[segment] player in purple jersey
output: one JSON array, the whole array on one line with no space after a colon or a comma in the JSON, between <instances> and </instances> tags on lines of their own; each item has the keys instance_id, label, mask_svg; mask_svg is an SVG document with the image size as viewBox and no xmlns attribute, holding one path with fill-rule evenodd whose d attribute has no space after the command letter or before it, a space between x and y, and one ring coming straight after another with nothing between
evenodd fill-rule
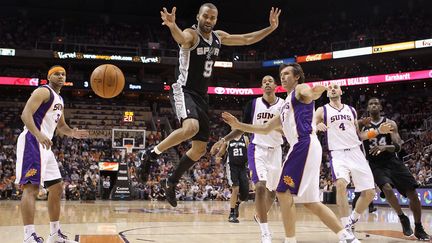
<instances>
[{"instance_id":1,"label":"player in purple jersey","mask_svg":"<svg viewBox=\"0 0 432 243\"><path fill-rule=\"evenodd\" d=\"M253 125L241 123L232 115L226 112L222 114L223 120L227 123L234 129L242 130L246 132L266 134L275 129L282 128L287 139L290 144L290 150L284 163L282 172L277 189L277 196L280 203L285 231L285 243L293 243L297 242L295 236L295 226L296 216L295 203L301 203L314 214L318 216L325 225L338 235L339 242L346 243L356 243L360 242L353 234L345 229L331 210L320 202L319 195L319 177L322 154L322 149L319 141L316 135L316 131L314 115L315 110L314 105L314 100L318 99L326 89L326 87L319 85L311 87L304 83L304 74L300 65L296 63L291 64L282 64L279 68L282 86L287 90L288 95L282 108L281 114L273 118L263 125Z\"/></svg>"},{"instance_id":2,"label":"player in purple jersey","mask_svg":"<svg viewBox=\"0 0 432 243\"><path fill-rule=\"evenodd\" d=\"M66 80L66 73L64 68L60 66L54 66L48 72L48 76L49 84L40 87L36 89L28 100L22 113L21 118L25 126L23 131L18 138L17 147L17 151L16 172L17 176L16 183L22 185L23 189L23 193L21 201L21 211L24 227L24 243L40 243L45 241L36 234L34 223L35 207L35 200L41 185L45 186L49 190L48 201L48 212L50 220L50 234L47 241L49 243L65 242L66 243L78 243L69 239L61 232L59 223L60 213L60 202L63 191L63 184L59 168L57 162L51 149L52 143L52 139L55 130L62 134L79 139L87 137L90 134L85 130L72 129L66 124L63 111L63 100L59 94Z\"/></svg>"}]
</instances>

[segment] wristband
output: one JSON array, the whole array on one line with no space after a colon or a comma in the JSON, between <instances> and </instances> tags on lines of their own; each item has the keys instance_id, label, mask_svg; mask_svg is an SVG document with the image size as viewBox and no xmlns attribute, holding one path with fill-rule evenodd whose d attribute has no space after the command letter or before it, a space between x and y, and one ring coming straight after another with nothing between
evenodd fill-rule
<instances>
[{"instance_id":1,"label":"wristband","mask_svg":"<svg viewBox=\"0 0 432 243\"><path fill-rule=\"evenodd\" d=\"M367 138L370 139L375 138L379 133L377 130L373 129L374 130L369 130L367 133Z\"/></svg>"}]
</instances>

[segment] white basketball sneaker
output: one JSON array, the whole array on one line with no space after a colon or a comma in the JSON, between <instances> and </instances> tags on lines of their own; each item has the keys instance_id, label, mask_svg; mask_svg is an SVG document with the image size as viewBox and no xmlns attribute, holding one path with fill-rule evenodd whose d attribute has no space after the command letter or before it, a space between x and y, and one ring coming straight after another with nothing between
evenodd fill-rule
<instances>
[{"instance_id":1,"label":"white basketball sneaker","mask_svg":"<svg viewBox=\"0 0 432 243\"><path fill-rule=\"evenodd\" d=\"M71 240L69 240L67 236L62 233L60 229L55 233L54 234L50 234L47 240L47 243L78 243L78 242Z\"/></svg>"},{"instance_id":2,"label":"white basketball sneaker","mask_svg":"<svg viewBox=\"0 0 432 243\"><path fill-rule=\"evenodd\" d=\"M45 240L41 237L38 237L36 233L32 233L32 235L26 239L24 239L23 243L43 243L44 241Z\"/></svg>"},{"instance_id":3,"label":"white basketball sneaker","mask_svg":"<svg viewBox=\"0 0 432 243\"><path fill-rule=\"evenodd\" d=\"M272 238L271 234L262 234L261 237L261 243L272 243Z\"/></svg>"}]
</instances>

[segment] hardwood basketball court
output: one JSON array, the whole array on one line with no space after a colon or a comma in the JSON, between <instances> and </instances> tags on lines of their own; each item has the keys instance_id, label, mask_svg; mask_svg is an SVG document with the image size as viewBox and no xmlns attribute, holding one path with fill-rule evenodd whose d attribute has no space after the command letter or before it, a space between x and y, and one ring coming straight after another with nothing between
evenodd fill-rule
<instances>
[{"instance_id":1,"label":"hardwood basketball court","mask_svg":"<svg viewBox=\"0 0 432 243\"><path fill-rule=\"evenodd\" d=\"M133 201L97 201L92 203L63 201L61 222L63 231L71 238L76 239L83 243L111 243L135 242L140 243L147 242L176 243L183 242L192 243L245 242L260 243L260 231L258 226L253 220L254 211L253 202L243 203L240 210L240 224L227 223L229 203L216 201L196 202L180 202L177 208L173 208L165 202ZM402 236L401 229L397 216L389 207L380 207L376 213L371 214L365 213L357 226L357 236L364 242L407 242L412 241ZM297 238L299 242L337 242L337 237L324 226L318 219L301 206L298 208ZM8 243L22 242L23 232L19 201L0 201L0 209L2 213L0 220L0 236L1 242ZM35 223L37 232L46 239L49 232L48 213L45 201L37 201ZM283 242L284 234L278 206L276 204L269 214L269 223L273 236L273 242ZM423 210L423 227L431 234L432 220L432 210ZM404 209L405 213L412 219L412 214L408 209ZM334 205L330 208L335 209Z\"/></svg>"}]
</instances>

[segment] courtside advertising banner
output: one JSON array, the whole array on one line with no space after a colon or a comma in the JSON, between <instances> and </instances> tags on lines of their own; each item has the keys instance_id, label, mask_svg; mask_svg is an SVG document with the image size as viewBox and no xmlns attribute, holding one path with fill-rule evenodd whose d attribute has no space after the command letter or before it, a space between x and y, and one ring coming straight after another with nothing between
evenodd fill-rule
<instances>
[{"instance_id":1,"label":"courtside advertising banner","mask_svg":"<svg viewBox=\"0 0 432 243\"><path fill-rule=\"evenodd\" d=\"M389 74L358 77L340 79L332 80L328 80L306 83L311 86L322 85L327 86L331 84L337 84L341 86L352 86L359 85L378 84L394 82L412 81L413 80L428 79L432 78L432 69L426 70L410 72L406 72ZM262 95L263 93L262 88L238 88L216 87L208 87L208 94L227 95ZM276 93L286 92L280 85L276 89Z\"/></svg>"},{"instance_id":2,"label":"courtside advertising banner","mask_svg":"<svg viewBox=\"0 0 432 243\"><path fill-rule=\"evenodd\" d=\"M372 47L362 47L364 48L347 49L349 50L334 51L333 54L333 59L349 57L357 56L368 55L372 54Z\"/></svg>"},{"instance_id":3,"label":"courtside advertising banner","mask_svg":"<svg viewBox=\"0 0 432 243\"><path fill-rule=\"evenodd\" d=\"M426 39L424 40L419 40L415 41L415 48L421 48L432 47L432 39Z\"/></svg>"},{"instance_id":4,"label":"courtside advertising banner","mask_svg":"<svg viewBox=\"0 0 432 243\"><path fill-rule=\"evenodd\" d=\"M341 86L353 86L358 85L377 84L395 82L407 81L432 78L432 69L428 70L409 72L405 72L389 74L358 77L348 78L333 80L329 80L307 83L311 86L322 85L326 86L332 84L337 84Z\"/></svg>"},{"instance_id":5,"label":"courtside advertising banner","mask_svg":"<svg viewBox=\"0 0 432 243\"><path fill-rule=\"evenodd\" d=\"M326 53L314 54L303 56L298 56L296 59L298 64L299 63L314 61L318 61L323 60L332 59L333 55L333 53L332 52L328 52Z\"/></svg>"},{"instance_id":6,"label":"courtside advertising banner","mask_svg":"<svg viewBox=\"0 0 432 243\"><path fill-rule=\"evenodd\" d=\"M13 77L0 77L0 85L4 85L21 86L38 86L39 84L39 79L37 78L31 78Z\"/></svg>"},{"instance_id":7,"label":"courtside advertising banner","mask_svg":"<svg viewBox=\"0 0 432 243\"><path fill-rule=\"evenodd\" d=\"M396 51L406 50L415 48L415 42L413 41L408 41L410 42L405 42L390 44L385 45L373 46L373 52L374 54L379 53L391 52Z\"/></svg>"},{"instance_id":8,"label":"courtside advertising banner","mask_svg":"<svg viewBox=\"0 0 432 243\"><path fill-rule=\"evenodd\" d=\"M432 188L419 188L415 191L417 191L418 197L423 207L432 207ZM409 199L403 196L395 189L393 189L396 197L398 200L400 205L407 206L409 205ZM380 192L376 192L373 202L373 203L377 205L387 205L388 203L386 199L380 197ZM351 203L355 196L354 189L347 189L347 196L349 201Z\"/></svg>"},{"instance_id":9,"label":"courtside advertising banner","mask_svg":"<svg viewBox=\"0 0 432 243\"><path fill-rule=\"evenodd\" d=\"M293 63L295 62L295 58L286 58L282 59L279 59L263 61L262 64L263 67L269 67L278 66L282 64L288 64Z\"/></svg>"}]
</instances>

